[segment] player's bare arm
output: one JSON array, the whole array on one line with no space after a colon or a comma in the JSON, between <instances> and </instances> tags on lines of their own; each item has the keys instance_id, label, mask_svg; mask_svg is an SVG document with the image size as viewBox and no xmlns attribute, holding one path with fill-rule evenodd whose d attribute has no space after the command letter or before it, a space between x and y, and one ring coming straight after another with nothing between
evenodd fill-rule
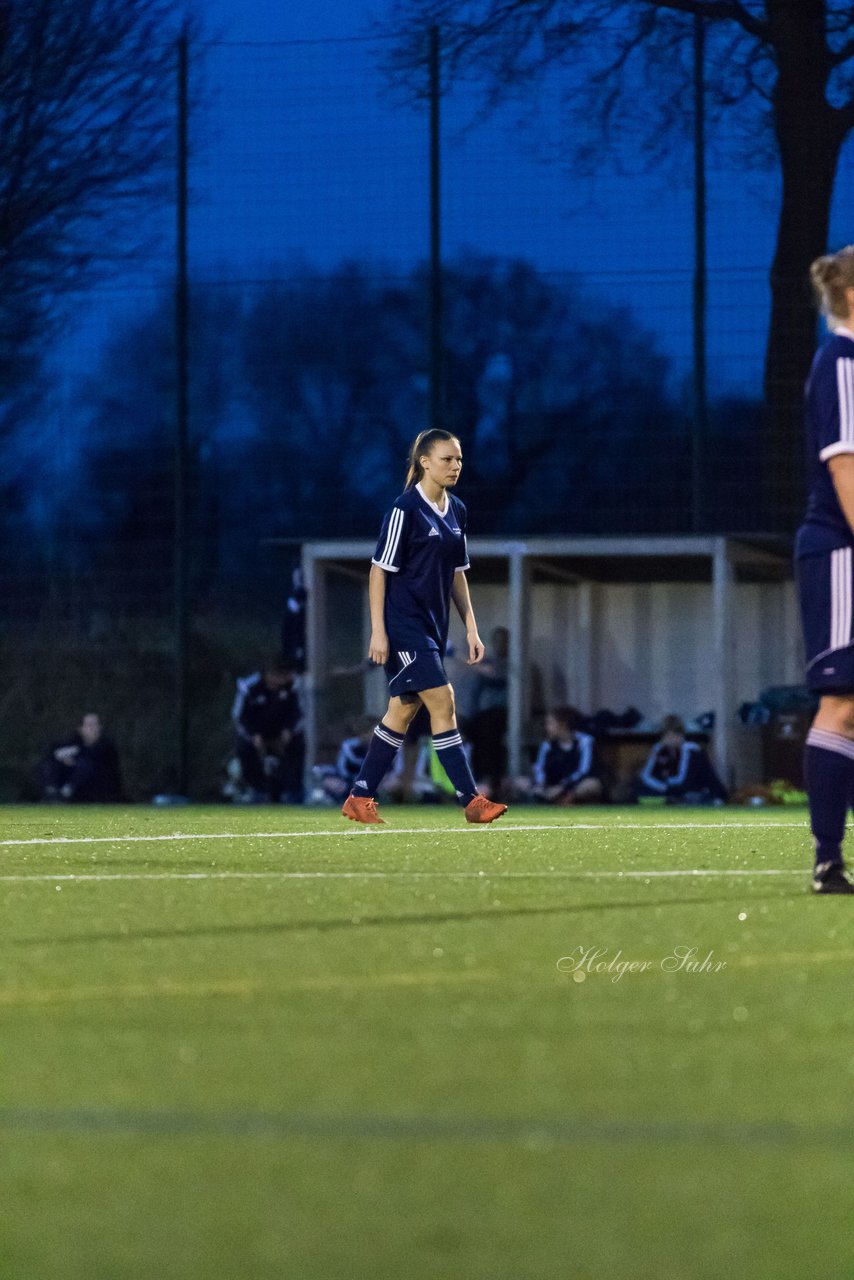
<instances>
[{"instance_id":1,"label":"player's bare arm","mask_svg":"<svg viewBox=\"0 0 854 1280\"><path fill-rule=\"evenodd\" d=\"M371 622L371 635L368 656L371 661L379 665L384 665L389 659L389 643L384 620L384 610L386 590L386 572L377 565L372 565L369 577L369 599Z\"/></svg>"},{"instance_id":2,"label":"player's bare arm","mask_svg":"<svg viewBox=\"0 0 854 1280\"><path fill-rule=\"evenodd\" d=\"M455 574L452 589L452 599L465 627L469 651L468 664L472 665L482 661L485 653L484 645L478 633L465 572L461 571Z\"/></svg>"},{"instance_id":3,"label":"player's bare arm","mask_svg":"<svg viewBox=\"0 0 854 1280\"><path fill-rule=\"evenodd\" d=\"M831 474L835 491L847 523L854 534L854 454L842 453L830 458L827 464Z\"/></svg>"}]
</instances>

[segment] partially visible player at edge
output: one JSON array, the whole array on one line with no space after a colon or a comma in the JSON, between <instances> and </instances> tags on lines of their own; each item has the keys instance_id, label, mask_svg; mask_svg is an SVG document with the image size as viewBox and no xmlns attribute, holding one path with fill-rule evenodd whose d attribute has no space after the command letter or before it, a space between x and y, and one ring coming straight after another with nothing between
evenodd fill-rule
<instances>
[{"instance_id":1,"label":"partially visible player at edge","mask_svg":"<svg viewBox=\"0 0 854 1280\"><path fill-rule=\"evenodd\" d=\"M842 848L848 809L854 802L854 634L852 630L852 600L854 596L854 311L854 245L815 260L811 268L811 280L831 334L814 359L806 387L806 423L810 487L805 519L796 536L796 563L809 686L821 699L806 741L805 770L815 847L814 892L821 894L851 894L854 888L845 875Z\"/></svg>"},{"instance_id":2,"label":"partially visible player at edge","mask_svg":"<svg viewBox=\"0 0 854 1280\"><path fill-rule=\"evenodd\" d=\"M429 712L434 747L470 823L489 823L505 812L507 807L478 794L456 722L454 693L443 666L447 640L451 599L465 625L470 665L481 662L485 649L477 629L465 573L469 566L466 547L466 508L450 491L459 479L463 459L458 439L447 431L434 429L420 433L411 446L405 488L384 518L370 573L369 594L372 630L368 657L386 668L390 697L387 711L374 733L364 761L341 814L359 823L380 824L375 793L402 745L407 729L423 703Z\"/></svg>"}]
</instances>

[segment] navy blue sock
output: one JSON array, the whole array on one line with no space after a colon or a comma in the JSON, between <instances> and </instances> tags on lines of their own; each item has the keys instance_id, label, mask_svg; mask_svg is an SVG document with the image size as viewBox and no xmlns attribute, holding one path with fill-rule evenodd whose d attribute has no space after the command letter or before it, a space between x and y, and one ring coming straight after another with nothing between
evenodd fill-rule
<instances>
[{"instance_id":1,"label":"navy blue sock","mask_svg":"<svg viewBox=\"0 0 854 1280\"><path fill-rule=\"evenodd\" d=\"M391 767L399 749L404 740L404 736L391 729L382 722L376 726L367 752L356 780L351 791L351 795L374 798L384 777Z\"/></svg>"},{"instance_id":2,"label":"navy blue sock","mask_svg":"<svg viewBox=\"0 0 854 1280\"><path fill-rule=\"evenodd\" d=\"M844 836L848 809L854 799L854 741L834 732L813 728L807 734L805 754L805 775L811 815L811 827L816 843L815 864L842 862L841 846Z\"/></svg>"},{"instance_id":3,"label":"navy blue sock","mask_svg":"<svg viewBox=\"0 0 854 1280\"><path fill-rule=\"evenodd\" d=\"M453 729L433 736L433 744L442 765L455 789L457 798L463 806L468 805L477 793L477 789L458 729Z\"/></svg>"}]
</instances>

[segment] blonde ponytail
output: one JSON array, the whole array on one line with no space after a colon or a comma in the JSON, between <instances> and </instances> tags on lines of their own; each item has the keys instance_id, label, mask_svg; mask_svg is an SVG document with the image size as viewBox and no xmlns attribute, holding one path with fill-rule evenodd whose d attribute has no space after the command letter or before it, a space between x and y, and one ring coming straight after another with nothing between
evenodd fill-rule
<instances>
[{"instance_id":1,"label":"blonde ponytail","mask_svg":"<svg viewBox=\"0 0 854 1280\"><path fill-rule=\"evenodd\" d=\"M810 267L810 279L820 308L831 326L833 321L841 322L850 319L850 310L845 290L854 287L854 245L848 245L834 254L824 255L815 260Z\"/></svg>"}]
</instances>

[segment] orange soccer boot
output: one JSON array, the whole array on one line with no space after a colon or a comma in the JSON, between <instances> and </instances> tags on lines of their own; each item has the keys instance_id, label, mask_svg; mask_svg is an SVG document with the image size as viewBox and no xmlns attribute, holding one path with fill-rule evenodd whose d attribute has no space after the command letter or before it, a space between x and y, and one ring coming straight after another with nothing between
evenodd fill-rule
<instances>
[{"instance_id":1,"label":"orange soccer boot","mask_svg":"<svg viewBox=\"0 0 854 1280\"><path fill-rule=\"evenodd\" d=\"M379 815L376 800L372 797L365 797L350 795L346 800L341 811L342 815L349 819L362 824L375 824L384 825L384 821Z\"/></svg>"},{"instance_id":2,"label":"orange soccer boot","mask_svg":"<svg viewBox=\"0 0 854 1280\"><path fill-rule=\"evenodd\" d=\"M470 823L477 823L484 824L493 822L507 811L508 805L493 802L483 795L477 794L464 809L465 818Z\"/></svg>"}]
</instances>

